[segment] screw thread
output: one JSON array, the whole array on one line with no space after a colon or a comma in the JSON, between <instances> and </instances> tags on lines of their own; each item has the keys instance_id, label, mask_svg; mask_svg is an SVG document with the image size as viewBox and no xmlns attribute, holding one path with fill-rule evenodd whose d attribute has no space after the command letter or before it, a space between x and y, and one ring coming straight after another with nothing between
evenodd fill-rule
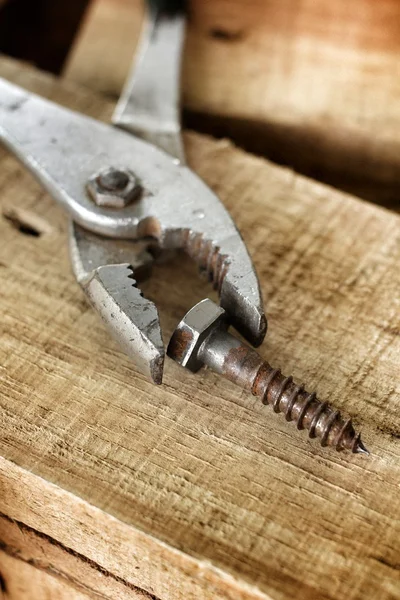
<instances>
[{"instance_id":1,"label":"screw thread","mask_svg":"<svg viewBox=\"0 0 400 600\"><path fill-rule=\"evenodd\" d=\"M279 369L273 369L266 361L260 368L252 385L252 394L262 397L262 403L271 405L275 413L284 413L287 421L294 421L298 430L307 429L311 438L320 438L321 445L335 447L338 451L346 449L354 453L367 452L361 441L360 434L355 431L351 419L344 419L339 411L331 407L328 402L321 402L314 392L310 393L305 390L303 385L294 384L292 377L285 377Z\"/></svg>"},{"instance_id":2,"label":"screw thread","mask_svg":"<svg viewBox=\"0 0 400 600\"><path fill-rule=\"evenodd\" d=\"M284 413L287 421L293 421L299 430L306 429L309 433L309 438L320 438L321 445L335 447L338 451L349 450L355 453L368 453L360 438L360 434L355 431L351 419L344 419L339 411L331 407L328 402L321 402L316 395L305 390L304 385L297 385L292 378L284 376L279 369L275 369L267 362L263 361L259 354L245 344L233 346L226 356L221 373L230 380L246 389L250 390L252 394L261 398L263 403L270 405L276 413ZM225 332L224 336L234 340L233 336Z\"/></svg>"}]
</instances>

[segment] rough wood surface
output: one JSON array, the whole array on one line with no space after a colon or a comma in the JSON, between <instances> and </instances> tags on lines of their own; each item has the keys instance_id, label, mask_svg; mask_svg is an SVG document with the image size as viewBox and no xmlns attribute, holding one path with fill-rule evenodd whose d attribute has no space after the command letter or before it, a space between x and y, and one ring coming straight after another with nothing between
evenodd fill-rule
<instances>
[{"instance_id":1,"label":"rough wood surface","mask_svg":"<svg viewBox=\"0 0 400 600\"><path fill-rule=\"evenodd\" d=\"M189 126L203 132L228 136L250 151L265 155L276 162L289 165L298 171L374 201L398 206L400 191L400 73L399 69L400 39L399 33L400 3L396 0L334 0L322 3L311 0L260 0L249 2L242 0L190 0L191 17L183 71L183 93ZM66 76L109 94L119 94L133 54L143 14L142 0L95 0L66 69Z\"/></svg>"},{"instance_id":2,"label":"rough wood surface","mask_svg":"<svg viewBox=\"0 0 400 600\"><path fill-rule=\"evenodd\" d=\"M0 226L1 329L0 364L1 435L0 452L1 571L7 585L7 563L17 560L16 553L5 554L4 546L25 549L11 520L29 537L27 556L40 560L40 540L48 540L55 571L68 572L65 586L77 577L83 597L96 589L106 597L159 598L163 600L218 599L389 599L400 598L399 394L400 324L399 298L400 224L399 217L243 153L229 143L190 133L184 137L190 164L216 190L236 220L253 257L268 307L270 331L261 351L266 358L354 417L373 455L368 459L325 451L268 408L210 372L194 375L167 361L164 385L157 388L146 382L108 336L96 315L88 306L71 273L66 242L66 217L7 152L0 150ZM198 279L189 261L182 258L158 268L143 290L159 305L165 333L169 334L186 309L210 292L208 285ZM103 98L2 60L0 75L98 118L108 118L113 107ZM37 237L18 231L19 218L26 233L30 218ZM97 570L110 582L93 582ZM74 560L88 563L74 567Z\"/></svg>"}]
</instances>

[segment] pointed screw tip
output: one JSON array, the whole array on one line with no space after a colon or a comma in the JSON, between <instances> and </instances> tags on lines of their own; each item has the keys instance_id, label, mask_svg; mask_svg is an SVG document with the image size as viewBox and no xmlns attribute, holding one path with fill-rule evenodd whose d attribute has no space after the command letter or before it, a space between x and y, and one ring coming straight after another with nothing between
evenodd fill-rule
<instances>
[{"instance_id":1,"label":"pointed screw tip","mask_svg":"<svg viewBox=\"0 0 400 600\"><path fill-rule=\"evenodd\" d=\"M356 453L364 454L369 456L370 454L369 450L367 449L361 440L362 439L359 439L356 447L355 452Z\"/></svg>"}]
</instances>

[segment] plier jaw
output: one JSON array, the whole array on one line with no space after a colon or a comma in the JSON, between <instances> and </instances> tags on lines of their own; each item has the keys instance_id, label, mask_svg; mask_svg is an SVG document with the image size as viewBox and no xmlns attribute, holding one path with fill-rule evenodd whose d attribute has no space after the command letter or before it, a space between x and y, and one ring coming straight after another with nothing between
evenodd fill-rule
<instances>
[{"instance_id":1,"label":"plier jaw","mask_svg":"<svg viewBox=\"0 0 400 600\"><path fill-rule=\"evenodd\" d=\"M111 334L144 375L156 384L162 384L162 379L165 353L157 308L154 303L144 297L138 287L138 283L150 275L153 258L146 248L147 244L137 241L109 239L90 232L71 221L69 231L71 260L74 274L93 307L98 313Z\"/></svg>"}]
</instances>

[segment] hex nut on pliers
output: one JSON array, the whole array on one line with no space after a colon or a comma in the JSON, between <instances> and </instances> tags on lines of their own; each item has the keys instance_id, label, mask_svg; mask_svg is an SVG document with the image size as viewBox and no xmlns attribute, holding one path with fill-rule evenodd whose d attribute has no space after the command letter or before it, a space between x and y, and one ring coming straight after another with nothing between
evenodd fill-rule
<instances>
[{"instance_id":1,"label":"hex nut on pliers","mask_svg":"<svg viewBox=\"0 0 400 600\"><path fill-rule=\"evenodd\" d=\"M123 208L139 198L142 188L137 178L132 171L124 168L105 167L91 177L87 184L87 190L91 197L98 206L113 208Z\"/></svg>"}]
</instances>

